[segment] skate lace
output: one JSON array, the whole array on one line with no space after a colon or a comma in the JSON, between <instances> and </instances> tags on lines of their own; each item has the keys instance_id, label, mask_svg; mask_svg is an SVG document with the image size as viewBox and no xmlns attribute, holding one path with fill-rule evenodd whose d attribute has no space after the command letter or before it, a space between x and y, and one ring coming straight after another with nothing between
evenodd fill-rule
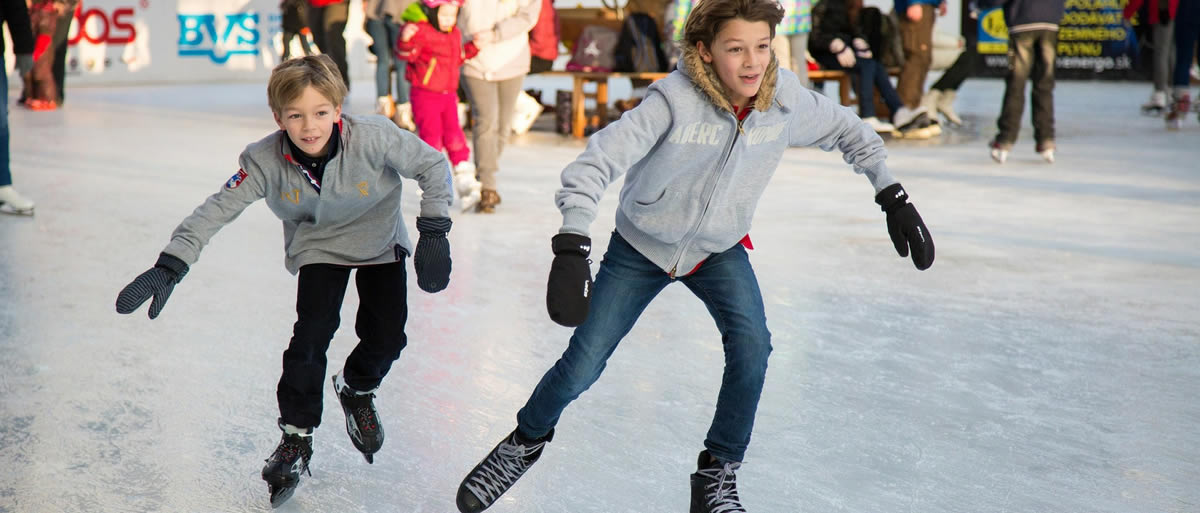
<instances>
[{"instance_id":1,"label":"skate lace","mask_svg":"<svg viewBox=\"0 0 1200 513\"><path fill-rule=\"evenodd\" d=\"M735 471L740 467L740 463L725 463L721 468L703 469L698 471L699 474L714 481L713 483L706 485L706 499L712 513L746 513L737 494Z\"/></svg>"},{"instance_id":2,"label":"skate lace","mask_svg":"<svg viewBox=\"0 0 1200 513\"><path fill-rule=\"evenodd\" d=\"M308 471L308 459L305 454L300 442L287 441L283 441L276 449L267 461L271 463L287 461L292 461L298 457L303 462L301 472Z\"/></svg>"},{"instance_id":3,"label":"skate lace","mask_svg":"<svg viewBox=\"0 0 1200 513\"><path fill-rule=\"evenodd\" d=\"M501 443L493 454L489 456L476 475L472 476L466 488L474 494L486 504L490 504L508 489L530 466L528 459L542 449L546 442L542 442L529 446L508 443L507 441Z\"/></svg>"},{"instance_id":4,"label":"skate lace","mask_svg":"<svg viewBox=\"0 0 1200 513\"><path fill-rule=\"evenodd\" d=\"M367 394L355 394L349 395L348 400L353 404L352 409L352 414L355 419L355 423L359 430L363 432L373 432L377 427L377 418L372 407L372 399L376 396L372 393Z\"/></svg>"},{"instance_id":5,"label":"skate lace","mask_svg":"<svg viewBox=\"0 0 1200 513\"><path fill-rule=\"evenodd\" d=\"M363 407L359 407L354 410L354 414L356 418L356 424L359 429L364 432L370 432L375 430L377 425L376 418L372 410L368 405Z\"/></svg>"}]
</instances>

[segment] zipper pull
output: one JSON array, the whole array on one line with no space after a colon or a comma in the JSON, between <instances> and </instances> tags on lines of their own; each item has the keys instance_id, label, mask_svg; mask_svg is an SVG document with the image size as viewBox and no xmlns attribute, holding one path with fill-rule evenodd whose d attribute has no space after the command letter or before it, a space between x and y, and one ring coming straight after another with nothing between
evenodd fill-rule
<instances>
[{"instance_id":1,"label":"zipper pull","mask_svg":"<svg viewBox=\"0 0 1200 513\"><path fill-rule=\"evenodd\" d=\"M675 279L676 269L677 265L676 267L673 267L669 273L669 277L672 281L673 280Z\"/></svg>"}]
</instances>

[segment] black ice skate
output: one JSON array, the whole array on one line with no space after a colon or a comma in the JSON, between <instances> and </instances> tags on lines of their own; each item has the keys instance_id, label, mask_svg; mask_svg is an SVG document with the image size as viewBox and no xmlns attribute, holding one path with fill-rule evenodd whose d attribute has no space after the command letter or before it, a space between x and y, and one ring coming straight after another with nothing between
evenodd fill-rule
<instances>
[{"instance_id":1,"label":"black ice skate","mask_svg":"<svg viewBox=\"0 0 1200 513\"><path fill-rule=\"evenodd\" d=\"M312 455L312 436L310 428L307 434L284 433L281 441L273 453L266 461L261 474L263 479L267 482L272 507L278 507L290 498L297 487L302 473L306 472L311 476L308 466Z\"/></svg>"},{"instance_id":2,"label":"black ice skate","mask_svg":"<svg viewBox=\"0 0 1200 513\"><path fill-rule=\"evenodd\" d=\"M373 454L379 451L384 441L384 431L379 421L378 413L373 404L374 393L356 391L347 385L340 374L335 374L333 378L333 384L340 403L346 416L346 429L355 447L361 452L368 463L373 463Z\"/></svg>"},{"instance_id":3,"label":"black ice skate","mask_svg":"<svg viewBox=\"0 0 1200 513\"><path fill-rule=\"evenodd\" d=\"M456 500L458 508L462 513L476 513L484 510L494 503L504 493L539 459L545 445L553 439L554 430L537 440L527 441L518 437L515 429L511 434L501 441L466 477L460 485Z\"/></svg>"},{"instance_id":4,"label":"black ice skate","mask_svg":"<svg viewBox=\"0 0 1200 513\"><path fill-rule=\"evenodd\" d=\"M698 471L691 475L691 500L690 513L746 513L745 508L741 506L736 487L736 470L740 467L740 463L722 463L711 458L707 450L700 452L698 460Z\"/></svg>"}]
</instances>

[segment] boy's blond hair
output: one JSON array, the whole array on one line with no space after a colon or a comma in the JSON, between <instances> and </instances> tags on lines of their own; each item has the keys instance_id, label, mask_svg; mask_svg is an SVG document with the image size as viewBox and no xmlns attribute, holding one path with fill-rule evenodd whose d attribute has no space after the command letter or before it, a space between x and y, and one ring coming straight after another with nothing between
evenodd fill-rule
<instances>
[{"instance_id":1,"label":"boy's blond hair","mask_svg":"<svg viewBox=\"0 0 1200 513\"><path fill-rule=\"evenodd\" d=\"M268 103L272 111L278 115L291 103L300 97L308 86L312 86L336 107L341 106L348 92L342 76L331 58L324 54L294 58L283 62L275 67L270 76L267 89Z\"/></svg>"},{"instance_id":2,"label":"boy's blond hair","mask_svg":"<svg viewBox=\"0 0 1200 513\"><path fill-rule=\"evenodd\" d=\"M781 21L784 15L784 10L777 0L699 0L687 18L684 28L683 43L689 47L695 47L697 42L702 42L710 49L717 35L726 21L739 18L751 22L765 21L770 28L771 37L774 38L776 25Z\"/></svg>"}]
</instances>

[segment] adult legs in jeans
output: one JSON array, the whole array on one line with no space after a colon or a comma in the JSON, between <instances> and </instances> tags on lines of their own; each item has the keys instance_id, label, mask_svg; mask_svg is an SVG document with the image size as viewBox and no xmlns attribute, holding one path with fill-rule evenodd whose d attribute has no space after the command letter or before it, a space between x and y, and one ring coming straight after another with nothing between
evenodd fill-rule
<instances>
[{"instance_id":1,"label":"adult legs in jeans","mask_svg":"<svg viewBox=\"0 0 1200 513\"><path fill-rule=\"evenodd\" d=\"M350 85L346 56L347 52L344 31L348 18L349 0L340 2L323 7L315 7L309 6L309 27L313 34L315 42L322 53L329 55L336 65L348 89Z\"/></svg>"},{"instance_id":2,"label":"adult legs in jeans","mask_svg":"<svg viewBox=\"0 0 1200 513\"><path fill-rule=\"evenodd\" d=\"M1193 1L1191 2L1180 2L1175 21L1175 43L1176 59L1173 75L1172 86L1177 89L1177 93L1188 90L1190 79L1189 74L1197 41L1200 37L1200 2Z\"/></svg>"},{"instance_id":3,"label":"adult legs in jeans","mask_svg":"<svg viewBox=\"0 0 1200 513\"><path fill-rule=\"evenodd\" d=\"M522 436L536 438L543 436L556 425L564 408L597 380L620 340L626 335L650 301L671 281L667 274L640 254L615 232L598 273L588 319L575 332L565 353L543 377L525 406L518 414L518 428ZM714 457L731 462L741 461L748 443L763 382L770 345L758 286L744 248L740 246L710 257L696 273L680 279L702 300L716 321L724 343L726 363L715 416L704 445Z\"/></svg>"},{"instance_id":4,"label":"adult legs in jeans","mask_svg":"<svg viewBox=\"0 0 1200 513\"><path fill-rule=\"evenodd\" d=\"M393 53L399 33L399 25L389 16L376 19L368 19L366 23L367 31L373 41L371 48L377 59L375 77L377 97L391 96L396 103L406 103L410 102L409 93L409 84L404 77L407 61L395 59ZM394 96L390 88L390 76L394 65L398 76Z\"/></svg>"},{"instance_id":5,"label":"adult legs in jeans","mask_svg":"<svg viewBox=\"0 0 1200 513\"><path fill-rule=\"evenodd\" d=\"M501 81L490 81L469 77L464 77L474 112L473 140L475 151L475 161L479 178L484 189L495 191L497 188L495 175L499 172L499 157L511 131L514 107L524 79L524 75L510 79Z\"/></svg>"},{"instance_id":6,"label":"adult legs in jeans","mask_svg":"<svg viewBox=\"0 0 1200 513\"><path fill-rule=\"evenodd\" d=\"M0 86L5 92L5 98L3 102L0 102L0 187L9 186L12 184L10 161L10 136L8 116L8 87L7 70L4 56L0 53Z\"/></svg>"},{"instance_id":7,"label":"adult legs in jeans","mask_svg":"<svg viewBox=\"0 0 1200 513\"><path fill-rule=\"evenodd\" d=\"M1032 72L1033 86L1031 102L1034 136L1038 152L1055 148L1054 94L1055 82L1054 74L1058 36L1057 31L1037 31L1034 49L1036 53Z\"/></svg>"},{"instance_id":8,"label":"adult legs in jeans","mask_svg":"<svg viewBox=\"0 0 1200 513\"><path fill-rule=\"evenodd\" d=\"M878 89L885 104L894 113L903 105L896 90L891 83L886 70L880 62L874 59L860 59L856 60L853 70L860 76L857 84L860 118L876 117L875 108L874 91Z\"/></svg>"}]
</instances>

